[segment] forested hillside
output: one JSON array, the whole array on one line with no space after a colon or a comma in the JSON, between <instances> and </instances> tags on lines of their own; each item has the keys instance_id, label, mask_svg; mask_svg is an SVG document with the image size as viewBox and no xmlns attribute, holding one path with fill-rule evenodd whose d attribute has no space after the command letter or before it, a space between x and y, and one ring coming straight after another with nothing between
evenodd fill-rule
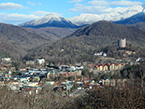
<instances>
[{"instance_id":1,"label":"forested hillside","mask_svg":"<svg viewBox=\"0 0 145 109\"><path fill-rule=\"evenodd\" d=\"M114 47L117 46L117 40L121 39L122 38L126 38L128 43L138 47L138 46L142 48L145 44L145 31L142 30L131 26L127 26L111 23L107 21L100 21L88 26L82 27L72 34L56 42L49 46L46 44L30 51L28 55L24 58L27 59L42 57L45 58L49 62L53 62L68 63L72 63L86 61L92 61L95 59L94 58L93 54L102 48L113 45Z\"/></svg>"},{"instance_id":2,"label":"forested hillside","mask_svg":"<svg viewBox=\"0 0 145 109\"><path fill-rule=\"evenodd\" d=\"M30 50L46 43L49 45L56 41L57 40L70 34L75 31L75 29L63 28L56 28L52 27L36 29L24 28L8 24L0 23L0 57L11 57L17 59L23 58L29 51Z\"/></svg>"}]
</instances>

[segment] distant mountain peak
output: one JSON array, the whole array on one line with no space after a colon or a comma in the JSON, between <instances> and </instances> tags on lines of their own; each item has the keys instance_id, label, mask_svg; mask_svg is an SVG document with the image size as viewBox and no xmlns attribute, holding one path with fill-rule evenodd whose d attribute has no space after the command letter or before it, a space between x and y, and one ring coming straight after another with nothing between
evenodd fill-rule
<instances>
[{"instance_id":1,"label":"distant mountain peak","mask_svg":"<svg viewBox=\"0 0 145 109\"><path fill-rule=\"evenodd\" d=\"M63 17L57 14L47 14L47 15L41 18L40 19L40 20L44 19L46 21L52 20L51 21L53 20L60 21L63 19L68 20Z\"/></svg>"},{"instance_id":2,"label":"distant mountain peak","mask_svg":"<svg viewBox=\"0 0 145 109\"><path fill-rule=\"evenodd\" d=\"M143 11L141 12L136 14L130 17L119 21L115 21L114 23L128 25L135 24L141 22L145 22L145 12Z\"/></svg>"},{"instance_id":3,"label":"distant mountain peak","mask_svg":"<svg viewBox=\"0 0 145 109\"><path fill-rule=\"evenodd\" d=\"M47 15L41 18L27 22L19 25L19 26L26 27L38 28L45 27L65 27L63 28L68 27L73 28L77 27L77 26L67 19L57 14L47 14Z\"/></svg>"},{"instance_id":4,"label":"distant mountain peak","mask_svg":"<svg viewBox=\"0 0 145 109\"><path fill-rule=\"evenodd\" d=\"M138 6L134 6L127 8L121 9L123 8L116 8L116 11L113 11L109 13L99 14L89 14L85 13L78 16L76 16L72 18L69 19L75 24L80 25L87 24L91 24L97 21L103 20L112 21L116 21L125 19L130 17L138 13L143 12L145 8L144 8L145 6L143 5L136 5Z\"/></svg>"},{"instance_id":5,"label":"distant mountain peak","mask_svg":"<svg viewBox=\"0 0 145 109\"><path fill-rule=\"evenodd\" d=\"M105 20L114 22L116 21L123 20L140 13L142 12L145 13L145 5L137 5L135 6L123 8L119 7L121 8L115 8L117 9L109 13L99 14L93 14L83 13L78 16L73 17L69 19L67 19L63 17L58 14L56 14L50 13L45 16L41 18L24 23L19 25L19 26L26 27L38 28L45 27L60 27L67 28L65 27L70 28L75 28L86 25L91 24L98 21Z\"/></svg>"}]
</instances>

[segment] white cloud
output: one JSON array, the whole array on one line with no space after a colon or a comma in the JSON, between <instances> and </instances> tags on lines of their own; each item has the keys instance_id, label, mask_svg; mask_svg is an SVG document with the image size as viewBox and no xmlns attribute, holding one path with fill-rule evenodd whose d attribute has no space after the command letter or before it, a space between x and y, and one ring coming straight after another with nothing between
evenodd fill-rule
<instances>
[{"instance_id":1,"label":"white cloud","mask_svg":"<svg viewBox=\"0 0 145 109\"><path fill-rule=\"evenodd\" d=\"M40 3L36 3L32 2L28 2L26 3L32 6L40 6L42 4Z\"/></svg>"},{"instance_id":2,"label":"white cloud","mask_svg":"<svg viewBox=\"0 0 145 109\"><path fill-rule=\"evenodd\" d=\"M71 10L71 11L85 13L97 13L98 14L108 12L110 10L112 10L112 8L108 8L105 6L85 6L81 4L76 4L74 8L69 10Z\"/></svg>"},{"instance_id":3,"label":"white cloud","mask_svg":"<svg viewBox=\"0 0 145 109\"><path fill-rule=\"evenodd\" d=\"M136 2L125 0L120 0L122 1L117 1L111 2L110 6L111 5L115 5L126 6L130 6L139 5L143 5L141 4L143 3L139 2L134 1Z\"/></svg>"},{"instance_id":4,"label":"white cloud","mask_svg":"<svg viewBox=\"0 0 145 109\"><path fill-rule=\"evenodd\" d=\"M88 4L95 5L102 5L100 6L105 5L103 6L108 5L109 5L109 2L104 0L95 0L88 2Z\"/></svg>"},{"instance_id":5,"label":"white cloud","mask_svg":"<svg viewBox=\"0 0 145 109\"><path fill-rule=\"evenodd\" d=\"M23 9L24 7L24 6L19 4L8 2L6 3L1 3L0 6L1 11L2 10L6 10L19 9Z\"/></svg>"},{"instance_id":6,"label":"white cloud","mask_svg":"<svg viewBox=\"0 0 145 109\"><path fill-rule=\"evenodd\" d=\"M71 0L73 1L69 1L69 3L74 3L83 2L85 0Z\"/></svg>"},{"instance_id":7,"label":"white cloud","mask_svg":"<svg viewBox=\"0 0 145 109\"><path fill-rule=\"evenodd\" d=\"M33 13L36 14L38 16L43 16L49 13L50 12L42 11L37 11Z\"/></svg>"},{"instance_id":8,"label":"white cloud","mask_svg":"<svg viewBox=\"0 0 145 109\"><path fill-rule=\"evenodd\" d=\"M43 17L44 16L48 14L53 14L61 16L63 14L51 12L43 11L37 11L33 13L35 14L35 15Z\"/></svg>"},{"instance_id":9,"label":"white cloud","mask_svg":"<svg viewBox=\"0 0 145 109\"><path fill-rule=\"evenodd\" d=\"M112 5L121 6L128 6L141 5L142 3L141 2L133 1L126 0L114 1L108 0L110 1L106 0L94 0L87 3L93 5L98 5L105 6L103 5L114 6Z\"/></svg>"},{"instance_id":10,"label":"white cloud","mask_svg":"<svg viewBox=\"0 0 145 109\"><path fill-rule=\"evenodd\" d=\"M22 14L14 13L12 14L0 13L0 22L12 24L18 24L22 23L35 19L39 18L40 17L33 14L25 15L27 14Z\"/></svg>"},{"instance_id":11,"label":"white cloud","mask_svg":"<svg viewBox=\"0 0 145 109\"><path fill-rule=\"evenodd\" d=\"M88 13L99 14L108 13L113 11L120 7L122 8L129 7L137 5L142 5L143 3L135 1L123 0L118 1L104 0L95 0L91 1L87 2L89 3L81 4L82 3L78 4L78 3L73 6L75 7L69 10L75 12Z\"/></svg>"},{"instance_id":12,"label":"white cloud","mask_svg":"<svg viewBox=\"0 0 145 109\"><path fill-rule=\"evenodd\" d=\"M50 14L53 15L51 14L58 15L62 15L58 13L57 13L42 11L37 11L32 14L27 14L29 15L25 14L13 13L9 14L5 13L0 13L0 22L11 24L17 25L18 24L24 23L29 21L43 17L46 15Z\"/></svg>"},{"instance_id":13,"label":"white cloud","mask_svg":"<svg viewBox=\"0 0 145 109\"><path fill-rule=\"evenodd\" d=\"M35 3L31 2L28 2L26 3L32 6L35 6Z\"/></svg>"}]
</instances>

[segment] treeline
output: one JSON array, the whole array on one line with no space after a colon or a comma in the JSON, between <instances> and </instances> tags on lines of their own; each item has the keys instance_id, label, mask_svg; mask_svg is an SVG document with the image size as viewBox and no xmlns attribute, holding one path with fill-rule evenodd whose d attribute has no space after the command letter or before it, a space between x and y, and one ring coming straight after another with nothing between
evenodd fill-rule
<instances>
[{"instance_id":1,"label":"treeline","mask_svg":"<svg viewBox=\"0 0 145 109\"><path fill-rule=\"evenodd\" d=\"M125 108L130 109L134 108L135 109L137 108L142 109L145 107L145 93L142 89L142 88L135 86L128 86L130 87L120 88L115 88L111 87L98 89L90 90L86 91L87 94L84 96L80 96L73 98L68 97L56 96L53 92L49 91L46 91L46 90L41 93L41 95L36 96L32 96L26 97L22 94L20 93L18 94L10 90L8 90L4 88L0 90L0 109L85 109L108 108L112 108L123 109Z\"/></svg>"},{"instance_id":2,"label":"treeline","mask_svg":"<svg viewBox=\"0 0 145 109\"><path fill-rule=\"evenodd\" d=\"M121 77L120 78L134 79L143 79L145 82L145 62L142 63L137 65L130 66L130 65L125 68L124 69L120 71Z\"/></svg>"}]
</instances>

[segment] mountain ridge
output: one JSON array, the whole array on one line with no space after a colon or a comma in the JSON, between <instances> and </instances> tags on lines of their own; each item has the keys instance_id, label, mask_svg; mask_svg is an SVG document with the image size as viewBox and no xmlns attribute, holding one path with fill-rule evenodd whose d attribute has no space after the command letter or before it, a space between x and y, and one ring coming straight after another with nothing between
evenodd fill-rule
<instances>
[{"instance_id":1,"label":"mountain ridge","mask_svg":"<svg viewBox=\"0 0 145 109\"><path fill-rule=\"evenodd\" d=\"M57 15L49 14L41 18L30 21L22 24L19 24L19 26L24 27L38 28L47 27L54 27L69 28L78 28L78 26L72 23L72 22L65 18Z\"/></svg>"},{"instance_id":2,"label":"mountain ridge","mask_svg":"<svg viewBox=\"0 0 145 109\"><path fill-rule=\"evenodd\" d=\"M45 43L51 42L51 40L49 40L46 38L42 36L32 32L33 31L29 31L24 28L9 24L0 23L0 39L1 43L0 48L1 54L5 55L6 54L10 56L15 57L16 60L16 57L22 58L25 54L26 56L27 51L35 47Z\"/></svg>"},{"instance_id":3,"label":"mountain ridge","mask_svg":"<svg viewBox=\"0 0 145 109\"><path fill-rule=\"evenodd\" d=\"M85 13L78 16L76 16L69 19L75 24L78 25L91 24L95 22L103 20L112 21L117 21L128 18L136 14L141 12L145 12L144 7L145 9L145 6L143 5L136 5L138 6L134 6L129 8L119 9L115 11L110 12L112 13L102 14L98 15L100 14L89 14Z\"/></svg>"},{"instance_id":4,"label":"mountain ridge","mask_svg":"<svg viewBox=\"0 0 145 109\"><path fill-rule=\"evenodd\" d=\"M113 23L128 25L135 24L141 22L145 22L145 12L142 12L138 13L130 17L123 20L117 21Z\"/></svg>"},{"instance_id":5,"label":"mountain ridge","mask_svg":"<svg viewBox=\"0 0 145 109\"><path fill-rule=\"evenodd\" d=\"M33 50L24 58L27 59L31 59L33 54L33 58L38 58L42 57L46 59L48 62L61 63L71 63L95 61L95 57L92 55L97 52L98 52L99 49L102 48L109 46L115 46L112 44L116 43L117 45L117 40L121 39L122 38L126 38L128 43L136 45L141 47L145 45L145 31L142 30L134 27L132 26L127 26L113 23L106 21L100 21L84 27L83 27L79 29L70 35L53 43L53 44L49 46L46 44L47 45L43 45L43 47L39 46L39 48Z\"/></svg>"}]
</instances>

